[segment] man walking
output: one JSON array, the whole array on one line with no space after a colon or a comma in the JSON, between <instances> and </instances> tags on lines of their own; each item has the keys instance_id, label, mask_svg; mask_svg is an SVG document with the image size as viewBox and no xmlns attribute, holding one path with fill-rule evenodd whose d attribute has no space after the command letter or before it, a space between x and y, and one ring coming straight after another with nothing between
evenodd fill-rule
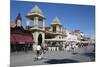
<instances>
[{"instance_id":1,"label":"man walking","mask_svg":"<svg viewBox=\"0 0 100 67\"><path fill-rule=\"evenodd\" d=\"M38 45L36 47L36 57L37 61L39 59L41 59L41 55L40 57L41 53L41 47L42 46Z\"/></svg>"},{"instance_id":2,"label":"man walking","mask_svg":"<svg viewBox=\"0 0 100 67\"><path fill-rule=\"evenodd\" d=\"M33 50L36 55L35 60L37 60L41 58L40 56L41 52L41 46L35 43L33 43Z\"/></svg>"}]
</instances>

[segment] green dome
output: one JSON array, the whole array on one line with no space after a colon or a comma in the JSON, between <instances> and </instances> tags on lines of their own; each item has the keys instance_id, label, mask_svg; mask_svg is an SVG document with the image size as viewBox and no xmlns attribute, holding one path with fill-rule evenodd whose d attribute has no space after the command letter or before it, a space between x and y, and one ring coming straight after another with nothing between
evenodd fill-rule
<instances>
[{"instance_id":1,"label":"green dome","mask_svg":"<svg viewBox=\"0 0 100 67\"><path fill-rule=\"evenodd\" d=\"M51 24L54 25L52 24L57 24L61 25L60 21L57 16L53 19L53 20Z\"/></svg>"},{"instance_id":2,"label":"green dome","mask_svg":"<svg viewBox=\"0 0 100 67\"><path fill-rule=\"evenodd\" d=\"M36 4L35 7L33 7L27 15L28 16L34 15L38 15L44 17L43 13L42 12L38 6Z\"/></svg>"},{"instance_id":3,"label":"green dome","mask_svg":"<svg viewBox=\"0 0 100 67\"><path fill-rule=\"evenodd\" d=\"M38 6L36 4L35 7L30 10L32 11L29 11L34 13L36 12L38 13L42 13L42 12Z\"/></svg>"}]
</instances>

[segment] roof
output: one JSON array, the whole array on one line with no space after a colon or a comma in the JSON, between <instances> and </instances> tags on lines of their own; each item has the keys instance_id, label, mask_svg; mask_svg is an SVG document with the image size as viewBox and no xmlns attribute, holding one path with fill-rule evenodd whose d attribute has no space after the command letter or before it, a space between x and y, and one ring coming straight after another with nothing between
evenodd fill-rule
<instances>
[{"instance_id":1,"label":"roof","mask_svg":"<svg viewBox=\"0 0 100 67\"><path fill-rule=\"evenodd\" d=\"M44 16L40 8L36 5L30 10L30 11L27 15L27 16L38 15L44 17Z\"/></svg>"},{"instance_id":2,"label":"roof","mask_svg":"<svg viewBox=\"0 0 100 67\"><path fill-rule=\"evenodd\" d=\"M16 27L11 28L13 27L10 28L12 34L15 33L21 33L19 34L24 33L24 29L21 25L21 27L14 26Z\"/></svg>"},{"instance_id":3,"label":"roof","mask_svg":"<svg viewBox=\"0 0 100 67\"><path fill-rule=\"evenodd\" d=\"M52 24L57 24L61 25L59 18L56 16L53 20L51 24L54 25Z\"/></svg>"},{"instance_id":4,"label":"roof","mask_svg":"<svg viewBox=\"0 0 100 67\"><path fill-rule=\"evenodd\" d=\"M35 7L31 9L30 13L31 12L35 12L42 13L42 12L38 6L36 4Z\"/></svg>"},{"instance_id":5,"label":"roof","mask_svg":"<svg viewBox=\"0 0 100 67\"><path fill-rule=\"evenodd\" d=\"M19 20L17 19L22 20L21 15L19 12L16 18L16 20Z\"/></svg>"},{"instance_id":6,"label":"roof","mask_svg":"<svg viewBox=\"0 0 100 67\"><path fill-rule=\"evenodd\" d=\"M10 26L11 28L15 28L16 26L15 22L10 22Z\"/></svg>"}]
</instances>

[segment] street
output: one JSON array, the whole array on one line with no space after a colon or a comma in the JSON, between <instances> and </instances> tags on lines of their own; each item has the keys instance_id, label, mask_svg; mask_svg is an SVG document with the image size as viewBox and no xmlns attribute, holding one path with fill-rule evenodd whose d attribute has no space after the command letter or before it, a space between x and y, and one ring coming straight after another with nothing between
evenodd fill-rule
<instances>
[{"instance_id":1,"label":"street","mask_svg":"<svg viewBox=\"0 0 100 67\"><path fill-rule=\"evenodd\" d=\"M16 53L11 53L10 61L10 65L11 67L20 66L25 66L38 65L53 64L69 63L73 63L86 62L95 61L95 53L93 52L94 48L93 46L86 46L88 47L83 47L75 49L74 48L74 52L73 50L69 51L47 51L45 55L44 54L43 59L34 61L35 57L35 55L32 51L26 52L28 53L22 52L18 52L20 53L14 52Z\"/></svg>"}]
</instances>

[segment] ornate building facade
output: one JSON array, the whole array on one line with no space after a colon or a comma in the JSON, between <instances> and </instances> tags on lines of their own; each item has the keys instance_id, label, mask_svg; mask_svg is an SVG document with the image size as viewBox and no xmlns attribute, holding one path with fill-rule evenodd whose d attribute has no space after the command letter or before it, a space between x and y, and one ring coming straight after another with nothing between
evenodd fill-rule
<instances>
[{"instance_id":1,"label":"ornate building facade","mask_svg":"<svg viewBox=\"0 0 100 67\"><path fill-rule=\"evenodd\" d=\"M46 22L46 18L40 8L36 5L27 13L26 17L27 21L26 22L26 28L24 29L22 25L22 19L19 13L18 16L16 18L15 22L11 23L11 46L12 50L16 50L17 49L18 50L19 48L21 48L21 50L24 50L24 46L25 48L26 49L28 47L30 47L32 50L32 45L34 45L33 42L38 45L41 45L45 43L45 41L48 45L48 47L59 47L66 46L66 43L69 42L81 42L82 38L84 41L84 37L85 37L83 32L81 32L78 30L76 30L72 32L70 32L65 29L64 28L62 24L57 16L53 19L50 25L50 26L47 27L45 24ZM31 25L30 27L30 22L31 20L34 24L33 26ZM39 23L42 23L42 26L39 25ZM18 49L16 48L16 45L14 44L17 44L17 48L18 47ZM18 44L19 44L22 46L20 47L19 46ZM28 46L29 44L31 46ZM25 46L26 45L26 48Z\"/></svg>"}]
</instances>

